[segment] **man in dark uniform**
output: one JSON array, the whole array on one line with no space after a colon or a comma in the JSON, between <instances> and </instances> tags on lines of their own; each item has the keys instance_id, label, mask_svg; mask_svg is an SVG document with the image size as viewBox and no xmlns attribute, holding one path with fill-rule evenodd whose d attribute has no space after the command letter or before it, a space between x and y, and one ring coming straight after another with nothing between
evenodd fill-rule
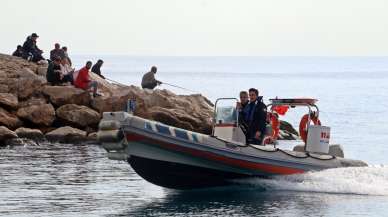
<instances>
[{"instance_id":1,"label":"man in dark uniform","mask_svg":"<svg viewBox=\"0 0 388 217\"><path fill-rule=\"evenodd\" d=\"M30 36L29 35L23 45L23 57L24 59L28 59L31 58L30 61L35 62L39 62L39 61L44 59L42 56L43 51L37 47L36 42L37 44L37 38L39 37L36 33L32 33Z\"/></svg>"},{"instance_id":2,"label":"man in dark uniform","mask_svg":"<svg viewBox=\"0 0 388 217\"><path fill-rule=\"evenodd\" d=\"M253 88L249 88L249 104L245 106L242 112L244 122L245 122L248 127L247 132L247 143L261 145L263 139L265 134L266 129L266 125L267 107L263 102L262 97L257 96L259 93L257 89Z\"/></svg>"},{"instance_id":3,"label":"man in dark uniform","mask_svg":"<svg viewBox=\"0 0 388 217\"><path fill-rule=\"evenodd\" d=\"M104 63L103 60L99 59L96 63L97 64L94 64L91 70L91 71L99 76L104 79L106 78L102 75L101 71L101 67L103 64Z\"/></svg>"},{"instance_id":4,"label":"man in dark uniform","mask_svg":"<svg viewBox=\"0 0 388 217\"><path fill-rule=\"evenodd\" d=\"M47 69L46 78L49 83L54 86L57 85L61 85L59 84L63 83L63 77L61 73L60 62L61 62L61 58L59 56L55 56L52 62L50 62Z\"/></svg>"},{"instance_id":5,"label":"man in dark uniform","mask_svg":"<svg viewBox=\"0 0 388 217\"><path fill-rule=\"evenodd\" d=\"M12 56L21 57L23 57L23 49L21 45L17 45L17 49L13 52Z\"/></svg>"}]
</instances>

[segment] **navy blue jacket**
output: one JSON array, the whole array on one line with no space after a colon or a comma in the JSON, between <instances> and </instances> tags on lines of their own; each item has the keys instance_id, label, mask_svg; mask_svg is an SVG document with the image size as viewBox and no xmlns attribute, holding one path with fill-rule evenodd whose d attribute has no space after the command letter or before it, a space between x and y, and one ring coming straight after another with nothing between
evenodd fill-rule
<instances>
[{"instance_id":1,"label":"navy blue jacket","mask_svg":"<svg viewBox=\"0 0 388 217\"><path fill-rule=\"evenodd\" d=\"M255 102L251 102L247 105L245 107L241 114L243 115L244 120L248 127L248 133L247 138L250 139L254 139L256 132L259 131L261 132L261 138L263 138L266 130L266 125L267 109L266 105L262 102L262 97L258 97L258 98ZM253 109L253 111L250 110Z\"/></svg>"}]
</instances>

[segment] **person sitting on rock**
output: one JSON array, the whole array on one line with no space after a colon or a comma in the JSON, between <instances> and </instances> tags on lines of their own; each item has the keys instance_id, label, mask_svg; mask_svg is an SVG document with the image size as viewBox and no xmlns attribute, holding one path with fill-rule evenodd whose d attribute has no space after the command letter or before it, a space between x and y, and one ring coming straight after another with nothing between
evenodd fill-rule
<instances>
[{"instance_id":1,"label":"person sitting on rock","mask_svg":"<svg viewBox=\"0 0 388 217\"><path fill-rule=\"evenodd\" d=\"M46 75L46 78L49 83L54 86L55 85L60 85L62 82L63 84L63 76L61 73L61 68L60 66L61 62L61 58L59 57L55 57L53 61L49 63Z\"/></svg>"},{"instance_id":2,"label":"person sitting on rock","mask_svg":"<svg viewBox=\"0 0 388 217\"><path fill-rule=\"evenodd\" d=\"M39 37L36 33L32 33L30 37L29 35L23 45L23 58L27 60L29 60L33 62L38 62L44 59L42 55L43 51L37 47L37 38Z\"/></svg>"},{"instance_id":3,"label":"person sitting on rock","mask_svg":"<svg viewBox=\"0 0 388 217\"><path fill-rule=\"evenodd\" d=\"M19 57L23 57L23 47L21 45L17 45L17 49L12 53L12 56Z\"/></svg>"},{"instance_id":4,"label":"person sitting on rock","mask_svg":"<svg viewBox=\"0 0 388 217\"><path fill-rule=\"evenodd\" d=\"M79 70L77 77L74 82L75 87L86 90L88 90L92 89L93 93L93 97L99 96L101 95L97 93L97 82L95 81L90 80L89 75L89 71L92 66L92 62L91 61L87 61L86 66Z\"/></svg>"},{"instance_id":5,"label":"person sitting on rock","mask_svg":"<svg viewBox=\"0 0 388 217\"><path fill-rule=\"evenodd\" d=\"M68 63L67 59L65 58L61 60L60 69L61 67L61 75L63 75L62 83L63 82L71 82L69 83L73 84L73 76L74 70Z\"/></svg>"},{"instance_id":6,"label":"person sitting on rock","mask_svg":"<svg viewBox=\"0 0 388 217\"><path fill-rule=\"evenodd\" d=\"M157 67L156 66L152 66L150 71L143 75L141 85L143 89L154 89L157 85L161 85L162 83L162 82L155 79L155 75L157 71Z\"/></svg>"},{"instance_id":7,"label":"person sitting on rock","mask_svg":"<svg viewBox=\"0 0 388 217\"><path fill-rule=\"evenodd\" d=\"M65 59L67 60L68 64L68 65L72 66L72 62L68 54L68 48L65 46L63 46L62 49L64 51Z\"/></svg>"},{"instance_id":8,"label":"person sitting on rock","mask_svg":"<svg viewBox=\"0 0 388 217\"><path fill-rule=\"evenodd\" d=\"M105 78L101 73L101 67L103 64L103 60L99 59L96 64L94 64L91 70L94 73L101 77L101 78L105 79Z\"/></svg>"},{"instance_id":9,"label":"person sitting on rock","mask_svg":"<svg viewBox=\"0 0 388 217\"><path fill-rule=\"evenodd\" d=\"M55 48L54 49L50 51L50 60L53 61L54 61L55 56L56 57L60 57L62 61L66 57L64 51L60 48L60 44L59 43L55 43L54 47L55 45Z\"/></svg>"}]
</instances>

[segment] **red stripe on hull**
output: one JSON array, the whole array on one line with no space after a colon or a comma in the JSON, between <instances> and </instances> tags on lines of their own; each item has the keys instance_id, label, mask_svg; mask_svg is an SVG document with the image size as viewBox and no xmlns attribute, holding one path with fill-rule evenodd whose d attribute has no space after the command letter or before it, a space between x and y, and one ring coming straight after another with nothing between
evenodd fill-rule
<instances>
[{"instance_id":1,"label":"red stripe on hull","mask_svg":"<svg viewBox=\"0 0 388 217\"><path fill-rule=\"evenodd\" d=\"M142 141L143 143L147 143L156 144L164 147L165 148L198 157L203 158L210 160L224 163L232 166L236 166L241 168L259 170L268 173L273 174L286 175L298 173L303 173L304 170L286 167L272 165L260 163L256 163L248 161L231 158L220 155L206 151L197 150L189 148L176 145L175 144L167 143L157 140L152 139L141 135L131 133L126 135L128 141Z\"/></svg>"}]
</instances>

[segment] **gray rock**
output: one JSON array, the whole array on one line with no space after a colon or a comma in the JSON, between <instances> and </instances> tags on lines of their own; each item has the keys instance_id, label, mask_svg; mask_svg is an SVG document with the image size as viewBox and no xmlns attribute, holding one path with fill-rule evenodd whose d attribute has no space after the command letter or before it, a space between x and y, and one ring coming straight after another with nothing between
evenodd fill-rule
<instances>
[{"instance_id":1,"label":"gray rock","mask_svg":"<svg viewBox=\"0 0 388 217\"><path fill-rule=\"evenodd\" d=\"M47 139L48 140L52 142L71 143L77 143L85 141L89 140L88 139L86 133L87 132L78 129L67 126L66 127L62 127L47 133L45 135Z\"/></svg>"},{"instance_id":2,"label":"gray rock","mask_svg":"<svg viewBox=\"0 0 388 217\"><path fill-rule=\"evenodd\" d=\"M18 136L20 138L24 138L31 139L37 141L43 140L44 138L44 134L38 129L33 129L21 127L21 128L16 129L15 132Z\"/></svg>"},{"instance_id":3,"label":"gray rock","mask_svg":"<svg viewBox=\"0 0 388 217\"><path fill-rule=\"evenodd\" d=\"M47 72L47 66L39 66L37 69L36 73L37 75L45 77Z\"/></svg>"},{"instance_id":4,"label":"gray rock","mask_svg":"<svg viewBox=\"0 0 388 217\"><path fill-rule=\"evenodd\" d=\"M88 92L78 88L76 88L73 86L45 86L42 91L45 95L49 97L51 103L52 102L55 106L60 106L68 104L73 104L89 106L91 98L89 93Z\"/></svg>"},{"instance_id":5,"label":"gray rock","mask_svg":"<svg viewBox=\"0 0 388 217\"><path fill-rule=\"evenodd\" d=\"M0 124L12 129L14 129L23 125L22 121L15 115L0 107Z\"/></svg>"},{"instance_id":6,"label":"gray rock","mask_svg":"<svg viewBox=\"0 0 388 217\"><path fill-rule=\"evenodd\" d=\"M338 157L344 158L344 152L342 146L338 144L332 144L334 145L330 145L329 148L329 155L332 155Z\"/></svg>"},{"instance_id":7,"label":"gray rock","mask_svg":"<svg viewBox=\"0 0 388 217\"><path fill-rule=\"evenodd\" d=\"M23 68L22 69L17 71L16 73L18 77L27 78L33 78L31 79L37 78L37 75L29 68L25 68L27 67Z\"/></svg>"},{"instance_id":8,"label":"gray rock","mask_svg":"<svg viewBox=\"0 0 388 217\"><path fill-rule=\"evenodd\" d=\"M92 125L97 126L101 118L99 113L85 106L83 106L72 104L68 104L62 106L58 108L56 112L58 117L68 123L72 125L84 127Z\"/></svg>"},{"instance_id":9,"label":"gray rock","mask_svg":"<svg viewBox=\"0 0 388 217\"><path fill-rule=\"evenodd\" d=\"M42 126L50 126L53 122L55 119L55 112L54 107L50 104L44 104L42 105L34 105L26 107L20 108L17 112L17 116L23 119L29 120L30 121L35 124Z\"/></svg>"},{"instance_id":10,"label":"gray rock","mask_svg":"<svg viewBox=\"0 0 388 217\"><path fill-rule=\"evenodd\" d=\"M30 78L24 77L17 79L16 84L15 83L16 87L17 94L19 99L25 99L35 94L40 92L43 86L43 85L47 83L46 80L41 77L37 76L36 77L32 77Z\"/></svg>"},{"instance_id":11,"label":"gray rock","mask_svg":"<svg viewBox=\"0 0 388 217\"><path fill-rule=\"evenodd\" d=\"M18 138L17 134L6 127L4 126L0 126L0 142L1 142L0 144L4 144L5 141L10 139L17 138Z\"/></svg>"},{"instance_id":12,"label":"gray rock","mask_svg":"<svg viewBox=\"0 0 388 217\"><path fill-rule=\"evenodd\" d=\"M15 109L18 107L18 98L14 95L10 93L0 93L0 105L4 106L8 108Z\"/></svg>"},{"instance_id":13,"label":"gray rock","mask_svg":"<svg viewBox=\"0 0 388 217\"><path fill-rule=\"evenodd\" d=\"M42 96L38 97L31 97L24 101L20 101L19 103L19 107L21 108L30 106L35 105L42 105L47 104L47 100Z\"/></svg>"}]
</instances>

